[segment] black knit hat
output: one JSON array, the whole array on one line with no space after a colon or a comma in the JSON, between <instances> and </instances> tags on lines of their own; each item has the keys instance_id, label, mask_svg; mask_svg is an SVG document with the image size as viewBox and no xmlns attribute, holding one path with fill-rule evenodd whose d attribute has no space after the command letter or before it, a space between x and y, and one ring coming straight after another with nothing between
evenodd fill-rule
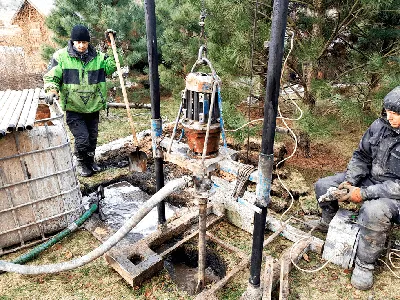
<instances>
[{"instance_id":1,"label":"black knit hat","mask_svg":"<svg viewBox=\"0 0 400 300\"><path fill-rule=\"evenodd\" d=\"M387 94L384 98L384 108L387 110L392 111L398 113L400 113L400 86L398 86L395 88Z\"/></svg>"},{"instance_id":2,"label":"black knit hat","mask_svg":"<svg viewBox=\"0 0 400 300\"><path fill-rule=\"evenodd\" d=\"M88 30L85 26L81 25L77 25L75 26L74 26L71 32L71 40L74 41L85 41L90 42L90 35Z\"/></svg>"}]
</instances>

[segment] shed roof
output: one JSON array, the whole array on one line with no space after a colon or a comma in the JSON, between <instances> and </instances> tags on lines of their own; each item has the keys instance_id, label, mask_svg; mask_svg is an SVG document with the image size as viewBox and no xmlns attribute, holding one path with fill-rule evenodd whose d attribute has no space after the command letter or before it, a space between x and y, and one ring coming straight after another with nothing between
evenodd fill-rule
<instances>
[{"instance_id":1,"label":"shed roof","mask_svg":"<svg viewBox=\"0 0 400 300\"><path fill-rule=\"evenodd\" d=\"M49 15L51 11L54 7L54 0L23 0L18 7L13 16L11 20L11 24L13 24L15 18L25 3L28 3L32 5L41 15L45 16Z\"/></svg>"}]
</instances>

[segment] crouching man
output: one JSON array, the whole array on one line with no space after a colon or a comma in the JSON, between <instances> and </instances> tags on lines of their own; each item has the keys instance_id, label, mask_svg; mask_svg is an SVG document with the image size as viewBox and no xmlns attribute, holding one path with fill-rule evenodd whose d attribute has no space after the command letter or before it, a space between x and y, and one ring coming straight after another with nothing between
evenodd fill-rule
<instances>
[{"instance_id":1,"label":"crouching man","mask_svg":"<svg viewBox=\"0 0 400 300\"><path fill-rule=\"evenodd\" d=\"M383 102L384 110L383 116L374 121L364 134L357 149L354 153L348 165L346 172L337 174L318 180L315 185L317 199L326 193L329 187L336 187L347 190L347 194L340 198L339 202L348 201L361 204L357 223L360 227L360 237L356 255L355 267L352 274L351 283L356 289L367 290L373 286L373 275L374 265L384 248L388 233L393 223L400 224L400 85L386 95ZM318 203L322 210L322 216L319 229L327 229L331 220L339 209L338 201Z\"/></svg>"}]
</instances>

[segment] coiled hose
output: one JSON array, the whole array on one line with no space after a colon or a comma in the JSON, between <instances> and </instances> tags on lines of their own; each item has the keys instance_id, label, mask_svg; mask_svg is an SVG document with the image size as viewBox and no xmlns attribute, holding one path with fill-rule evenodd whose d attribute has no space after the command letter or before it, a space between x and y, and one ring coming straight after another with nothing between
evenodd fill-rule
<instances>
[{"instance_id":1,"label":"coiled hose","mask_svg":"<svg viewBox=\"0 0 400 300\"><path fill-rule=\"evenodd\" d=\"M119 230L100 246L87 254L86 255L70 261L55 264L31 266L20 265L1 260L0 263L0 270L22 274L31 275L57 273L63 271L71 270L77 268L86 264L101 256L115 245L139 223L151 210L154 207L172 193L187 186L192 180L190 176L183 176L182 178L176 179L169 182L161 189L149 199L135 215L131 216Z\"/></svg>"}]
</instances>

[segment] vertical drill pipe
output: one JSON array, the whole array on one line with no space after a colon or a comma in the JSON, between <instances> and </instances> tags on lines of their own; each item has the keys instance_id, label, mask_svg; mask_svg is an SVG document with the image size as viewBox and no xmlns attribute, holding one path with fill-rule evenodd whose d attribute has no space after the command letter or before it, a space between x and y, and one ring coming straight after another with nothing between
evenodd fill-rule
<instances>
[{"instance_id":1,"label":"vertical drill pipe","mask_svg":"<svg viewBox=\"0 0 400 300\"><path fill-rule=\"evenodd\" d=\"M266 94L264 106L264 119L262 140L259 163L259 179L257 185L257 205L263 209L261 214L254 213L254 223L253 240L251 262L249 283L255 287L259 287L262 258L262 253L267 210L267 206L269 202L270 186L272 178L273 160L273 147L275 134L277 110L284 48L284 38L286 26L288 9L288 0L274 0L271 35L267 77Z\"/></svg>"},{"instance_id":2,"label":"vertical drill pipe","mask_svg":"<svg viewBox=\"0 0 400 300\"><path fill-rule=\"evenodd\" d=\"M206 232L207 210L207 198L202 197L198 197L199 209L199 226L198 249L199 253L198 260L198 277L197 292L199 292L204 288L205 282L206 255Z\"/></svg>"},{"instance_id":3,"label":"vertical drill pipe","mask_svg":"<svg viewBox=\"0 0 400 300\"><path fill-rule=\"evenodd\" d=\"M156 30L155 0L144 0L146 28L149 71L151 105L152 119L157 120L161 119L160 110L160 88L159 84L158 61L157 41ZM153 138L153 148L157 148L159 153L154 158L156 178L156 191L160 190L164 185L163 156L160 147ZM165 202L163 201L158 204L158 221L161 225L166 222L165 213Z\"/></svg>"}]
</instances>

